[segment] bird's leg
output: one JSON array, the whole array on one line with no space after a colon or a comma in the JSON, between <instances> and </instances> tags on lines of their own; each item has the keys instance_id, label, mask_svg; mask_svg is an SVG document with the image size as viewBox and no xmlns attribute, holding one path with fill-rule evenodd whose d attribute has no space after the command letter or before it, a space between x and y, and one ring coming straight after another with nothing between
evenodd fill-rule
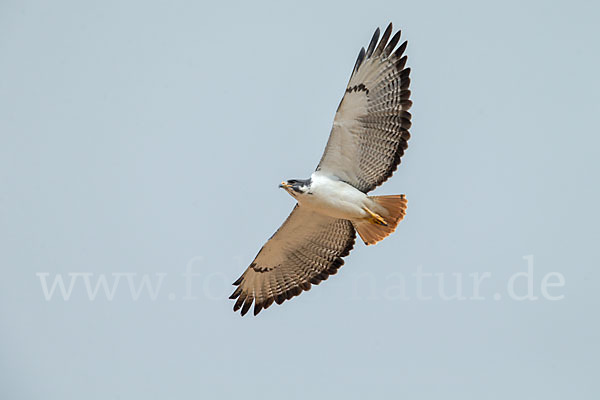
<instances>
[{"instance_id":1,"label":"bird's leg","mask_svg":"<svg viewBox=\"0 0 600 400\"><path fill-rule=\"evenodd\" d=\"M379 225L388 226L388 225L384 218L377 214L372 211L366 207L363 206L363 210L365 210L370 216L370 221L374 223Z\"/></svg>"}]
</instances>

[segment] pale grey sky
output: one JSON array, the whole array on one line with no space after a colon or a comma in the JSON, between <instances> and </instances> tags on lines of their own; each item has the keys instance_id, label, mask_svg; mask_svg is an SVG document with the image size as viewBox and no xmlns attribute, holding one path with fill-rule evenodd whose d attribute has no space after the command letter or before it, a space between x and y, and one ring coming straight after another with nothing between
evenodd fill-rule
<instances>
[{"instance_id":1,"label":"pale grey sky","mask_svg":"<svg viewBox=\"0 0 600 400\"><path fill-rule=\"evenodd\" d=\"M598 398L599 323L598 186L598 117L600 110L599 7L596 2L364 1L315 2L65 1L4 1L0 3L0 397L4 399L175 399L282 398L531 399ZM408 195L408 214L395 234L373 248L358 244L339 273L309 292L251 318L232 313L231 285L292 209L294 200L276 186L284 178L307 178L316 166L327 139L333 117L360 47L367 45L375 28L391 21L408 40L414 104L412 138L397 174L375 193ZM58 290L46 301L43 283L50 285L59 276L74 288L66 301ZM90 301L85 282L93 289L100 276L117 285L111 301L102 290ZM133 297L145 273L156 290L154 301L146 290ZM528 267L535 300L516 300L527 292ZM479 296L473 293L473 274L482 279ZM443 298L461 289L464 300Z\"/></svg>"}]
</instances>

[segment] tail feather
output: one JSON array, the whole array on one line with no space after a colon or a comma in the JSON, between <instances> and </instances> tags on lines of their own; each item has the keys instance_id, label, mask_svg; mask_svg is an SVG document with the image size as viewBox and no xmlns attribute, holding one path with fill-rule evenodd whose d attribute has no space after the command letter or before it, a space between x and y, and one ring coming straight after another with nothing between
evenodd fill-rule
<instances>
[{"instance_id":1,"label":"tail feather","mask_svg":"<svg viewBox=\"0 0 600 400\"><path fill-rule=\"evenodd\" d=\"M404 195L390 195L388 196L373 196L369 198L374 201L377 207L374 211L381 219L376 218L368 218L352 221L356 230L366 245L376 244L394 232L398 224L404 217L406 213L407 201ZM382 218L385 223L380 223Z\"/></svg>"}]
</instances>

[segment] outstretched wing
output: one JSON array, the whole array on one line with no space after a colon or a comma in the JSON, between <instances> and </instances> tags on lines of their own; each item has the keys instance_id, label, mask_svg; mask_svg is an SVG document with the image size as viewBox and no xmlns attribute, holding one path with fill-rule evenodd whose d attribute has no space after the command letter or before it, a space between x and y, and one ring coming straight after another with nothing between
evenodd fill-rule
<instances>
[{"instance_id":1,"label":"outstretched wing","mask_svg":"<svg viewBox=\"0 0 600 400\"><path fill-rule=\"evenodd\" d=\"M379 41L379 29L376 30L367 50L361 49L344 96L337 110L329 140L317 170L325 173L334 175L365 193L372 190L388 179L396 169L408 144L411 115L408 111L411 106L409 85L410 68L405 68L407 57L402 55L408 42L403 43L395 50L400 38L400 30L390 39L392 26L391 22Z\"/></svg>"},{"instance_id":2,"label":"outstretched wing","mask_svg":"<svg viewBox=\"0 0 600 400\"><path fill-rule=\"evenodd\" d=\"M274 301L279 304L310 289L312 284L318 284L337 272L338 268L344 264L342 257L348 255L355 242L355 231L350 221L328 217L296 205L292 212L283 224L262 248L252 263L234 284L238 286L230 297L237 300L234 306L234 312L241 308L241 314L245 315L254 301L254 316L264 308L268 308Z\"/></svg>"}]
</instances>

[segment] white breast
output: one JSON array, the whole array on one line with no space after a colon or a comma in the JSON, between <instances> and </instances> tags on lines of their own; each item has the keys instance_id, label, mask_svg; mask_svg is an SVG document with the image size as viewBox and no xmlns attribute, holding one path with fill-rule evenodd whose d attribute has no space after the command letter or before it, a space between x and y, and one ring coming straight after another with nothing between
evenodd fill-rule
<instances>
[{"instance_id":1,"label":"white breast","mask_svg":"<svg viewBox=\"0 0 600 400\"><path fill-rule=\"evenodd\" d=\"M300 204L323 214L337 218L346 219L352 219L363 218L368 215L363 209L368 200L368 196L347 183L341 181L336 177L326 175L320 172L314 172L311 177L312 181L309 193L297 197Z\"/></svg>"}]
</instances>

